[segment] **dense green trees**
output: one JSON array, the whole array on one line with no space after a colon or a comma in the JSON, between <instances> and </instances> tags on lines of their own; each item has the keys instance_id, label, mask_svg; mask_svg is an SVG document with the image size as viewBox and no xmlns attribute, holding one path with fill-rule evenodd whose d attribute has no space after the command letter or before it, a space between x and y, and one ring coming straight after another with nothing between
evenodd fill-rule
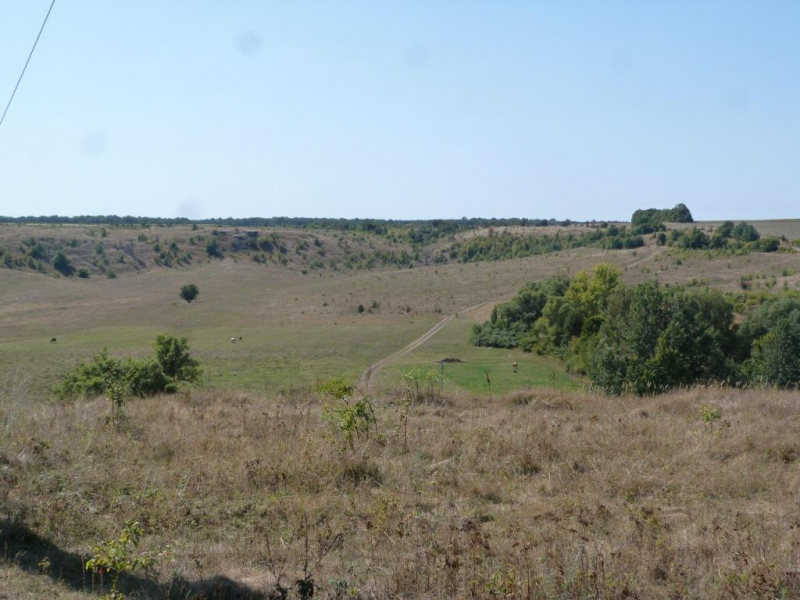
<instances>
[{"instance_id":1,"label":"dense green trees","mask_svg":"<svg viewBox=\"0 0 800 600\"><path fill-rule=\"evenodd\" d=\"M691 212L685 204L680 203L671 209L640 209L635 211L632 216L631 221L632 225L641 233L651 233L660 229L668 222L681 223L690 223L694 222Z\"/></svg>"},{"instance_id":2,"label":"dense green trees","mask_svg":"<svg viewBox=\"0 0 800 600\"><path fill-rule=\"evenodd\" d=\"M761 239L760 235L754 226L745 222L735 224L731 221L726 221L717 228L710 237L702 230L694 227L686 230L671 230L668 237L662 232L657 235L664 237L656 239L660 246L666 244L684 249L705 249L709 248L714 250L725 249L736 252L774 252L780 249L780 241L776 238L769 238Z\"/></svg>"},{"instance_id":3,"label":"dense green trees","mask_svg":"<svg viewBox=\"0 0 800 600\"><path fill-rule=\"evenodd\" d=\"M495 307L489 320L473 329L472 340L478 346L517 347L563 358L570 370L588 375L595 386L608 393L654 393L677 387L714 382L792 387L800 386L800 301L789 298L767 300L739 325L735 325L733 301L718 292L710 290L691 291L678 287L662 287L656 281L629 287L620 283L618 269L609 265L599 265L592 274L582 272L572 279L554 278L527 285L510 303Z\"/></svg>"},{"instance_id":4,"label":"dense green trees","mask_svg":"<svg viewBox=\"0 0 800 600\"><path fill-rule=\"evenodd\" d=\"M731 381L735 371L730 354L734 347L732 305L717 292L690 293L683 290L667 290L653 281L638 286L621 288L606 312L603 325L598 332L595 351L589 362L588 372L594 384L607 393L617 394L627 391L643 394L665 390L676 387L716 381Z\"/></svg>"}]
</instances>

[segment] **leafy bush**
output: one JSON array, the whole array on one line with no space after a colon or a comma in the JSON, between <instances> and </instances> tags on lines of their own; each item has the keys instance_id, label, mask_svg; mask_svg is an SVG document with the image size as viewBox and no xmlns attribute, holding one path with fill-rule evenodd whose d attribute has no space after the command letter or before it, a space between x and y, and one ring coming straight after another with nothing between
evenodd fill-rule
<instances>
[{"instance_id":1,"label":"leafy bush","mask_svg":"<svg viewBox=\"0 0 800 600\"><path fill-rule=\"evenodd\" d=\"M317 392L322 395L331 397L337 400L342 400L353 395L355 388L351 380L339 377L335 377L318 383L316 387Z\"/></svg>"},{"instance_id":2,"label":"leafy bush","mask_svg":"<svg viewBox=\"0 0 800 600\"><path fill-rule=\"evenodd\" d=\"M124 573L139 569L148 570L154 565L155 559L147 553L137 553L143 531L137 522L129 521L118 538L105 541L92 548L92 557L85 564L86 570L94 571L101 574L105 572L110 572L112 579L111 593L102 597L103 600L120 600L125 597L118 589L118 583L120 576Z\"/></svg>"},{"instance_id":3,"label":"leafy bush","mask_svg":"<svg viewBox=\"0 0 800 600\"><path fill-rule=\"evenodd\" d=\"M74 272L74 268L71 266L71 262L70 260L63 251L60 250L56 252L53 261L53 265L55 269L64 275L69 276Z\"/></svg>"},{"instance_id":4,"label":"leafy bush","mask_svg":"<svg viewBox=\"0 0 800 600\"><path fill-rule=\"evenodd\" d=\"M120 360L110 357L106 347L91 357L90 361L80 363L72 372L65 375L60 385L54 390L57 397L64 399L79 397L92 397L108 393L113 385L121 385L128 394L141 397L151 396L160 393L173 393L177 388L176 384L181 381L198 382L201 376L201 371L197 362L189 354L186 338L176 338L163 333L157 337L155 343L156 356L152 358Z\"/></svg>"},{"instance_id":5,"label":"leafy bush","mask_svg":"<svg viewBox=\"0 0 800 600\"><path fill-rule=\"evenodd\" d=\"M207 242L205 248L207 253L209 257L218 258L224 258L219 244L216 238L213 238Z\"/></svg>"},{"instance_id":6,"label":"leafy bush","mask_svg":"<svg viewBox=\"0 0 800 600\"><path fill-rule=\"evenodd\" d=\"M188 303L191 303L199 295L199 291L198 287L194 284L188 284L181 287L179 296L183 299Z\"/></svg>"},{"instance_id":7,"label":"leafy bush","mask_svg":"<svg viewBox=\"0 0 800 600\"><path fill-rule=\"evenodd\" d=\"M323 414L323 419L328 422L336 433L351 451L355 450L355 442L362 437L369 439L370 428L377 424L373 406L368 398L363 398L352 404L345 403L333 408L325 406Z\"/></svg>"},{"instance_id":8,"label":"leafy bush","mask_svg":"<svg viewBox=\"0 0 800 600\"><path fill-rule=\"evenodd\" d=\"M188 342L187 338L179 338L166 334L161 334L156 337L154 344L156 355L156 360L166 376L174 381L199 382L202 372L198 363L189 353Z\"/></svg>"},{"instance_id":9,"label":"leafy bush","mask_svg":"<svg viewBox=\"0 0 800 600\"><path fill-rule=\"evenodd\" d=\"M100 352L92 356L91 362L80 362L72 373L67 374L62 381L60 386L56 389L56 394L63 399L81 396L96 396L102 394L106 391L109 380L118 378L123 369L121 360L109 358L107 348L103 348Z\"/></svg>"},{"instance_id":10,"label":"leafy bush","mask_svg":"<svg viewBox=\"0 0 800 600\"><path fill-rule=\"evenodd\" d=\"M731 237L737 240L745 242L750 242L759 240L760 236L755 227L745 222L739 222L731 231Z\"/></svg>"},{"instance_id":11,"label":"leafy bush","mask_svg":"<svg viewBox=\"0 0 800 600\"><path fill-rule=\"evenodd\" d=\"M402 374L402 387L404 396L407 404L412 405L423 403L436 402L440 397L440 376L433 370L423 370L418 368L404 371Z\"/></svg>"}]
</instances>

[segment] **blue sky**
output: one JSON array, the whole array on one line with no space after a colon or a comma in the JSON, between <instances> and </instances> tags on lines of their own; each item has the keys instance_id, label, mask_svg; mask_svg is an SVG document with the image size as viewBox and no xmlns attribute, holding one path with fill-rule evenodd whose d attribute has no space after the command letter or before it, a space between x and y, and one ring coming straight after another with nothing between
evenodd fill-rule
<instances>
[{"instance_id":1,"label":"blue sky","mask_svg":"<svg viewBox=\"0 0 800 600\"><path fill-rule=\"evenodd\" d=\"M697 218L800 218L800 1L671 1L420 1L113 0L59 0L0 134L0 214L126 214L164 216L298 216L426 218L473 216L626 219L635 208L687 203ZM6 104L50 0L4 0L0 9L0 103Z\"/></svg>"}]
</instances>

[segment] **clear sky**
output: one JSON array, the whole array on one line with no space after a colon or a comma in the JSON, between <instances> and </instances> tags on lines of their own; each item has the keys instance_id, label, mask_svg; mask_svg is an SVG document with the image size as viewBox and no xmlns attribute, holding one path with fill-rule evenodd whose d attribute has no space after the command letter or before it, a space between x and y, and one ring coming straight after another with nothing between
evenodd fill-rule
<instances>
[{"instance_id":1,"label":"clear sky","mask_svg":"<svg viewBox=\"0 0 800 600\"><path fill-rule=\"evenodd\" d=\"M0 136L0 214L125 214L163 216L314 216L394 218L485 217L627 218L635 208L686 203L698 218L800 218L800 1L706 1L448 0L357 1L177 0L58 0ZM3 0L0 4L0 102L4 107L51 0Z\"/></svg>"}]
</instances>

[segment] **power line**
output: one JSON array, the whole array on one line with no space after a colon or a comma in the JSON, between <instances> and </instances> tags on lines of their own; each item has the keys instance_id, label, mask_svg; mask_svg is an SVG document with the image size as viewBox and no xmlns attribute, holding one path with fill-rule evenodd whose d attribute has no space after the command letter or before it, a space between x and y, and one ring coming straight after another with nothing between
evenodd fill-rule
<instances>
[{"instance_id":1,"label":"power line","mask_svg":"<svg viewBox=\"0 0 800 600\"><path fill-rule=\"evenodd\" d=\"M22 80L35 50L56 0L52 0L50 7L46 15L35 41L18 80L0 120L0 124L1 126L4 120Z\"/></svg>"}]
</instances>

